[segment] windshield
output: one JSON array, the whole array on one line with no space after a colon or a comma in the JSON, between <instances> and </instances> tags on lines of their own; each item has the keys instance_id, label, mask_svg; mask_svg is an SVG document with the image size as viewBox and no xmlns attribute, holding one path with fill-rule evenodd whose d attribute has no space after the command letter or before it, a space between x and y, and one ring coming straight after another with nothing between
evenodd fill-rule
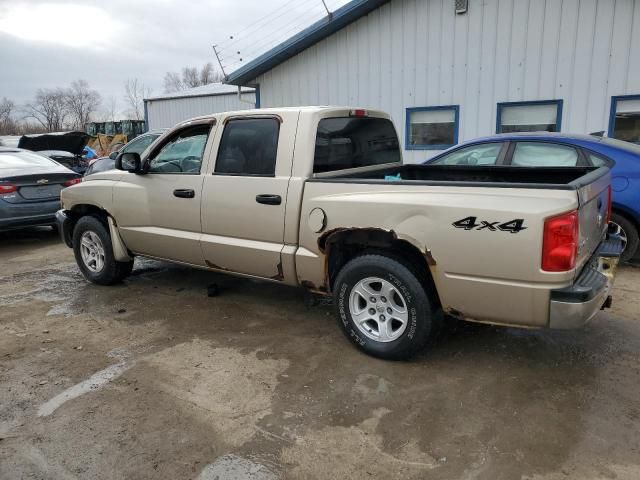
<instances>
[{"instance_id":1,"label":"windshield","mask_svg":"<svg viewBox=\"0 0 640 480\"><path fill-rule=\"evenodd\" d=\"M35 166L57 166L59 164L52 160L43 156L34 153L21 151L10 151L8 152L0 152L0 168L32 167Z\"/></svg>"}]
</instances>

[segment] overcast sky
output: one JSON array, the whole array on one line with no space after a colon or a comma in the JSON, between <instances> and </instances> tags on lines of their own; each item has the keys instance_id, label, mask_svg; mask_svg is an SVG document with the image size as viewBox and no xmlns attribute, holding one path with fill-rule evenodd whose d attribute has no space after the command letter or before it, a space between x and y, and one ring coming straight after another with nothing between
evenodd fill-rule
<instances>
[{"instance_id":1,"label":"overcast sky","mask_svg":"<svg viewBox=\"0 0 640 480\"><path fill-rule=\"evenodd\" d=\"M83 79L100 92L105 101L114 96L123 110L123 85L127 78L138 78L156 94L163 93L163 76L166 71L178 71L184 66L200 66L209 61L217 63L211 47L215 44L222 44L224 64L235 64L229 70L239 67L239 59L247 60L324 15L321 0L65 0L60 1L22 0L0 0L0 97L6 96L19 104L29 101L37 89L68 86L73 80ZM349 0L325 0L332 11Z\"/></svg>"}]
</instances>

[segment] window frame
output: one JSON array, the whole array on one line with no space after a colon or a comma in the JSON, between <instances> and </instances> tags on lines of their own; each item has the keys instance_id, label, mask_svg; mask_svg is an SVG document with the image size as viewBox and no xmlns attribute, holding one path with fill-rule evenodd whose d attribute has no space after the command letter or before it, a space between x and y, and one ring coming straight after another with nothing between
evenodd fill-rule
<instances>
[{"instance_id":1,"label":"window frame","mask_svg":"<svg viewBox=\"0 0 640 480\"><path fill-rule=\"evenodd\" d=\"M616 139L616 137L614 137L615 117L617 109L617 104L619 101L632 100L640 100L640 94L632 94L628 95L622 95L612 96L611 99L609 119L608 127L607 136L611 138ZM640 141L635 142L628 142L640 145Z\"/></svg>"},{"instance_id":2,"label":"window frame","mask_svg":"<svg viewBox=\"0 0 640 480\"><path fill-rule=\"evenodd\" d=\"M163 142L155 147L144 160L144 165L143 170L145 175L202 175L205 162L205 154L207 151L207 146L211 138L212 129L215 124L215 120L213 121L210 120L202 123L194 123L183 127L174 131L170 132ZM200 171L191 173L189 172L157 172L151 171L151 162L162 150L166 145L174 140L179 135L188 130L204 127L208 127L209 131L208 131L203 150L200 166Z\"/></svg>"},{"instance_id":3,"label":"window frame","mask_svg":"<svg viewBox=\"0 0 640 480\"><path fill-rule=\"evenodd\" d=\"M459 143L460 105L444 105L442 106L408 107L405 113L405 150L444 150L456 145ZM411 114L415 112L428 111L440 111L443 110L454 110L454 136L452 144L417 145L410 144L410 136Z\"/></svg>"},{"instance_id":4,"label":"window frame","mask_svg":"<svg viewBox=\"0 0 640 480\"><path fill-rule=\"evenodd\" d=\"M514 102L497 102L496 127L495 134L502 134L502 124L501 124L503 109L510 107L524 107L534 105L556 105L556 128L555 132L557 133L561 132L562 125L563 105L563 99L555 99L551 100L518 101ZM528 133L526 132L509 132L509 134Z\"/></svg>"},{"instance_id":5,"label":"window frame","mask_svg":"<svg viewBox=\"0 0 640 480\"><path fill-rule=\"evenodd\" d=\"M226 118L222 123L223 127L216 147L215 156L215 160L212 169L211 175L216 176L248 177L269 178L275 178L278 165L278 156L280 148L280 138L281 126L284 120L279 115L273 114L258 114L256 115L232 115ZM259 119L275 120L278 125L277 130L277 139L276 156L274 166L274 172L270 174L233 173L216 172L216 168L218 164L218 158L220 153L220 149L226 128L229 123L246 120L257 120Z\"/></svg>"}]
</instances>

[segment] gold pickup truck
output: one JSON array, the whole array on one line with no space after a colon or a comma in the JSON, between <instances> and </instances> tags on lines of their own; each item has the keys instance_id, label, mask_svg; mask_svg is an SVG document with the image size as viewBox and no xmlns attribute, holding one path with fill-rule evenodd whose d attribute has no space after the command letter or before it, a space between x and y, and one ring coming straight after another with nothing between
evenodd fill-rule
<instances>
[{"instance_id":1,"label":"gold pickup truck","mask_svg":"<svg viewBox=\"0 0 640 480\"><path fill-rule=\"evenodd\" d=\"M63 241L73 249L79 268L90 282L106 285L120 281L130 273L137 255L303 287L318 294L333 296L338 322L350 340L367 353L384 358L406 358L422 348L443 318L454 317L465 320L525 327L573 328L582 325L611 302L610 291L622 243L618 237L606 233L611 204L610 175L608 167L536 168L403 165L395 127L386 113L345 107L303 107L220 113L183 122L158 138L143 154L123 153L116 161L117 169L92 175L62 192L62 208L57 215Z\"/></svg>"}]
</instances>

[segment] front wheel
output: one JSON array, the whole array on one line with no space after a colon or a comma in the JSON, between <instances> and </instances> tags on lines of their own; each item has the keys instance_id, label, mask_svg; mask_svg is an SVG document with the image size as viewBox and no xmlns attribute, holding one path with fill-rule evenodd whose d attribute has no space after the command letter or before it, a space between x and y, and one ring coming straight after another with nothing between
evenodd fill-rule
<instances>
[{"instance_id":1,"label":"front wheel","mask_svg":"<svg viewBox=\"0 0 640 480\"><path fill-rule=\"evenodd\" d=\"M406 359L420 351L428 341L434 322L434 311L425 287L418 277L409 267L394 259L381 255L371 255L359 256L347 263L340 272L334 284L334 302L340 326L346 335L358 348L371 355L386 359Z\"/></svg>"},{"instance_id":2,"label":"front wheel","mask_svg":"<svg viewBox=\"0 0 640 480\"><path fill-rule=\"evenodd\" d=\"M76 261L84 277L91 282L102 285L111 285L122 280L131 273L133 266L133 261L121 262L116 261L113 252L110 235L104 224L94 216L86 216L78 220L73 232L73 248Z\"/></svg>"},{"instance_id":3,"label":"front wheel","mask_svg":"<svg viewBox=\"0 0 640 480\"><path fill-rule=\"evenodd\" d=\"M610 226L610 230L619 235L622 239L624 246L624 250L621 255L620 259L623 263L629 261L635 254L637 252L640 241L638 231L635 225L624 217L614 212L611 217Z\"/></svg>"}]
</instances>

